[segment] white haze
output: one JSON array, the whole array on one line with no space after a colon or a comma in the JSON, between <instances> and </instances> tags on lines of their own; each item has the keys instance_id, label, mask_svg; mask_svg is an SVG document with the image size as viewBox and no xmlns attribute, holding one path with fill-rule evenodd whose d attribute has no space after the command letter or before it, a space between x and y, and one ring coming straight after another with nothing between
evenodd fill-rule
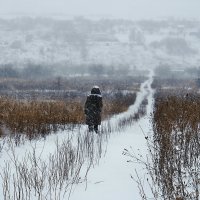
<instances>
[{"instance_id":1,"label":"white haze","mask_svg":"<svg viewBox=\"0 0 200 200\"><path fill-rule=\"evenodd\" d=\"M187 18L193 19L200 18L199 16L200 0L0 0L0 14L23 14L34 15L32 14L41 15L59 14L70 15L77 15L100 16L107 16L107 17L136 19L145 18L157 18L157 19L165 17L183 18Z\"/></svg>"}]
</instances>

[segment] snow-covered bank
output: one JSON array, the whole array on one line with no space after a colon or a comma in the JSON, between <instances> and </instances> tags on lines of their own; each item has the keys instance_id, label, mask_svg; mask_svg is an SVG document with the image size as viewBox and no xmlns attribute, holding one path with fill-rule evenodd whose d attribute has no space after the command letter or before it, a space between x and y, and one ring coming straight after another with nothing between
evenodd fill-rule
<instances>
[{"instance_id":1,"label":"snow-covered bank","mask_svg":"<svg viewBox=\"0 0 200 200\"><path fill-rule=\"evenodd\" d=\"M136 151L140 148L140 152L144 155L147 153L146 148L146 142L142 130L147 134L151 128L149 121L150 114L152 109L153 97L153 91L151 88L152 78L152 74L150 74L149 79L142 84L135 103L128 111L110 119L110 123L113 131L121 119L126 118L138 111L140 104L146 97L149 103L147 106L147 115L129 127L125 127L123 130L123 134L113 132L110 134L110 138L107 144L102 144L101 151L104 151L105 157L101 158L99 165L94 165L90 166L90 170L86 182L81 182L84 177L84 172L87 171L88 163L84 164L80 174L81 183L73 186L73 190L71 194L71 199L110 199L133 199L138 193L138 200L139 198L139 194L136 183L130 178L130 174L134 172L134 168L137 168L138 172L143 176L144 171L140 165L135 165L125 162L128 158L122 155L123 149L133 147ZM56 141L60 144L69 137L79 135L83 135L87 133L86 126L81 126L80 129L75 129L74 132L68 131L61 132L56 135L50 135L44 140L27 142L23 145L18 147L14 147L14 152L18 161L23 160L28 153L35 153L37 162L44 161L48 165L50 155L54 154L57 148ZM8 162L13 169L15 164L11 159L12 157L12 148L4 147L1 153L1 161L0 166L3 170ZM98 135L94 135L94 140L97 141L102 137ZM0 191L0 199L5 199L2 191ZM31 200L38 199L31 192ZM40 199L46 199L50 200L50 198L41 196ZM67 190L67 195L63 198L64 200L68 196L69 190ZM0 185L3 184L1 177L0 179ZM16 176L15 171L10 174ZM107 124L106 120L102 125L103 126ZM84 153L81 158L85 156ZM94 145L99 143L93 143ZM94 153L98 153L98 151Z\"/></svg>"}]
</instances>

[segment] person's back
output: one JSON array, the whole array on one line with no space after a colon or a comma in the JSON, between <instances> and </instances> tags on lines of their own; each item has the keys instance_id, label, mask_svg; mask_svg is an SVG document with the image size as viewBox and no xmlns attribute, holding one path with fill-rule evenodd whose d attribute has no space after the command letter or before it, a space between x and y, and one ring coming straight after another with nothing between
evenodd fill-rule
<instances>
[{"instance_id":1,"label":"person's back","mask_svg":"<svg viewBox=\"0 0 200 200\"><path fill-rule=\"evenodd\" d=\"M98 125L102 124L101 123L101 113L103 104L102 102L102 98L100 90L98 86L92 87L91 94L87 96L87 99L85 103L85 107L86 123L88 125L89 129L89 131L91 131L95 130L96 133L98 130Z\"/></svg>"}]
</instances>

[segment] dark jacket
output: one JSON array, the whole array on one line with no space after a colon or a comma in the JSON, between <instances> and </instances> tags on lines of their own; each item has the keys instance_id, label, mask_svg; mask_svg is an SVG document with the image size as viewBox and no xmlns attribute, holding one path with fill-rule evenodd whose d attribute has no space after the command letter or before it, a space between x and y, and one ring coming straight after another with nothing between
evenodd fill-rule
<instances>
[{"instance_id":1,"label":"dark jacket","mask_svg":"<svg viewBox=\"0 0 200 200\"><path fill-rule=\"evenodd\" d=\"M99 88L94 88L91 90L91 94L87 96L87 99L85 103L85 107L86 123L88 125L100 125L101 123L101 113L103 105L102 101L102 97Z\"/></svg>"}]
</instances>

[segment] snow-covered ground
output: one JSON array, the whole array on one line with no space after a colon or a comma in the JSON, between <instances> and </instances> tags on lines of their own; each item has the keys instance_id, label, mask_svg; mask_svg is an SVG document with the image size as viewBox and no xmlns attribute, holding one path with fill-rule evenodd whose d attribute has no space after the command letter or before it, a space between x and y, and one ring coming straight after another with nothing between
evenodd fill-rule
<instances>
[{"instance_id":1,"label":"snow-covered ground","mask_svg":"<svg viewBox=\"0 0 200 200\"><path fill-rule=\"evenodd\" d=\"M139 163L127 162L129 158L123 154L124 149L131 150L144 156L148 153L144 134L151 134L151 130L150 115L152 111L153 101L153 91L151 88L151 84L153 80L153 74L150 72L149 79L142 84L139 92L138 92L135 104L129 108L127 112L120 114L110 119L109 123L112 131L109 136L106 142L102 144L102 149L104 156L101 156L101 158L96 165L92 165L87 176L87 180L81 181L77 184L73 185L70 197L73 200L98 200L102 199L107 200L136 199L136 200L140 199L139 191L136 182L131 178L131 174L135 178L135 169L137 169L138 174L143 179L146 173L142 165L138 164ZM56 140L60 143L68 137L72 133L66 130L55 135L47 136L45 140L27 142L26 140L24 144L17 147L13 147L17 159L22 160L30 152L34 149L38 160L48 161L49 155L54 153L56 149ZM118 131L116 128L121 120L130 116L137 112L141 103L146 98L148 99L147 114L136 122ZM5 144L0 154L1 161L0 165L2 172L6 165L10 164L12 169L13 163L12 149ZM77 133L83 134L87 131L86 126L82 126L77 131ZM4 199L3 194L3 186L0 191L0 199ZM109 121L103 121L102 126L106 125ZM0 185L3 185L2 179L0 176ZM31 200L37 199L31 195ZM76 136L76 128L73 132ZM63 199L67 198L69 194L67 194ZM97 139L100 136L95 134ZM83 177L84 175L84 165L83 167ZM3 141L0 141L1 146Z\"/></svg>"}]
</instances>

